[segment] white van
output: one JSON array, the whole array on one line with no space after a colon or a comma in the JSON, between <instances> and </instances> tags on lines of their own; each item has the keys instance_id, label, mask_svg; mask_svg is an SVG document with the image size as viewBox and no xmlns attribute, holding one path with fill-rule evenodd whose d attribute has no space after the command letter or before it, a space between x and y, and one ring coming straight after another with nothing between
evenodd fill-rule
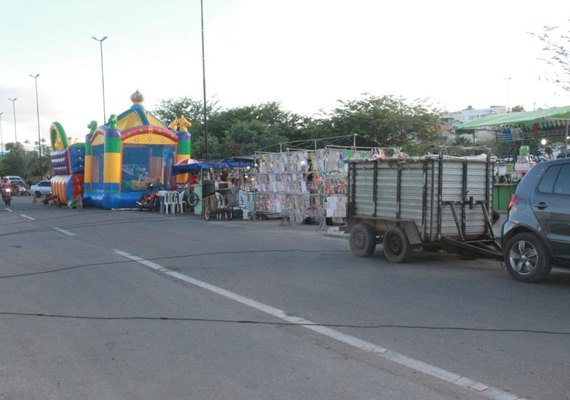
<instances>
[{"instance_id":1,"label":"white van","mask_svg":"<svg viewBox=\"0 0 570 400\"><path fill-rule=\"evenodd\" d=\"M12 182L19 181L23 181L23 179L19 176L12 176L8 175L4 177L7 178Z\"/></svg>"}]
</instances>

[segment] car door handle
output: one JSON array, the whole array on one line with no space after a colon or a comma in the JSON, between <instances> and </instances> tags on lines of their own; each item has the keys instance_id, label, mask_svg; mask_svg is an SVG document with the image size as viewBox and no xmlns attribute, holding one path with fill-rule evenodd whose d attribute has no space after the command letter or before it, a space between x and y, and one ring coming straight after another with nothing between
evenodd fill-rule
<instances>
[{"instance_id":1,"label":"car door handle","mask_svg":"<svg viewBox=\"0 0 570 400\"><path fill-rule=\"evenodd\" d=\"M537 204L536 203L535 207L540 210L543 210L547 208L548 206L545 202L541 202Z\"/></svg>"}]
</instances>

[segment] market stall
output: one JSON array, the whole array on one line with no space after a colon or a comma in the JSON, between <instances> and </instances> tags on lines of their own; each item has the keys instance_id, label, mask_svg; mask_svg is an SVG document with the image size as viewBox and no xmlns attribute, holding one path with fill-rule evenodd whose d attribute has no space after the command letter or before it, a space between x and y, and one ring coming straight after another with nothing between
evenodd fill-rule
<instances>
[{"instance_id":1,"label":"market stall","mask_svg":"<svg viewBox=\"0 0 570 400\"><path fill-rule=\"evenodd\" d=\"M254 166L253 160L233 159L226 159L218 161L203 161L188 159L180 162L173 166L173 174L188 174L188 181L178 189L184 192L188 206L193 209L194 214L203 215L206 220L214 217L232 218L241 212L239 205L239 190L245 180L244 171L248 170Z\"/></svg>"},{"instance_id":2,"label":"market stall","mask_svg":"<svg viewBox=\"0 0 570 400\"><path fill-rule=\"evenodd\" d=\"M565 106L527 112L518 112L490 115L461 124L456 127L456 132L475 132L481 130L489 130L495 132L496 143L512 143L516 150L516 158L513 163L508 164L503 160L499 160L496 177L496 181L493 187L493 210L507 212L509 200L516 189L518 184L518 180L528 172L539 159L536 155L530 153L530 143L533 142L544 151L547 158L562 157L569 157L568 142L570 138L570 106Z\"/></svg>"}]
</instances>

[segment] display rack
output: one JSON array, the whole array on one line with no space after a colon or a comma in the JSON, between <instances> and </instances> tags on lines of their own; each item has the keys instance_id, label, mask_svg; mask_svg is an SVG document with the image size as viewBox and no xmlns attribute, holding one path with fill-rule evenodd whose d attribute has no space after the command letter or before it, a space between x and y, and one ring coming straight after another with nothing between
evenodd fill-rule
<instances>
[{"instance_id":1,"label":"display rack","mask_svg":"<svg viewBox=\"0 0 570 400\"><path fill-rule=\"evenodd\" d=\"M382 150L378 148L327 146L321 149L307 150L283 151L276 153L257 153L258 168L254 176L253 215L263 214L280 216L292 222L300 222L313 221L322 225L326 217L341 220L346 216L347 160L357 158L370 158Z\"/></svg>"}]
</instances>

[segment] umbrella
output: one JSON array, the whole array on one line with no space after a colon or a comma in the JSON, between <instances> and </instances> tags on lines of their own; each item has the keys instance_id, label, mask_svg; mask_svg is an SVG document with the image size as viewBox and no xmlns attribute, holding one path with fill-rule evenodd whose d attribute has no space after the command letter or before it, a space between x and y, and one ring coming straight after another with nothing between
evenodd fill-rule
<instances>
[{"instance_id":1,"label":"umbrella","mask_svg":"<svg viewBox=\"0 0 570 400\"><path fill-rule=\"evenodd\" d=\"M194 171L202 169L209 169L214 167L211 164L201 161L189 158L180 161L173 166L173 170L174 174L182 174L190 171Z\"/></svg>"}]
</instances>

